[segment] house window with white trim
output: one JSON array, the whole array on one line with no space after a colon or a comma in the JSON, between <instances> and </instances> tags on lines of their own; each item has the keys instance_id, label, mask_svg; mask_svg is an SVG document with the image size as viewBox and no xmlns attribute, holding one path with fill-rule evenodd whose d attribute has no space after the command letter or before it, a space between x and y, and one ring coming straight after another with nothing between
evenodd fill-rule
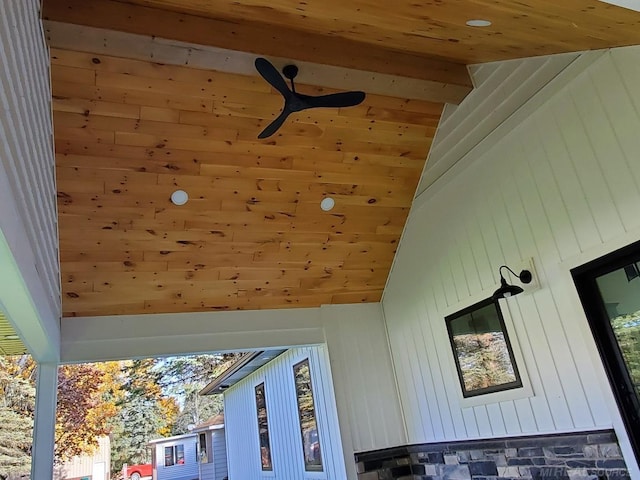
<instances>
[{"instance_id":1,"label":"house window with white trim","mask_svg":"<svg viewBox=\"0 0 640 480\"><path fill-rule=\"evenodd\" d=\"M255 387L256 406L260 449L261 467L262 471L272 471L273 469L270 445L268 419L265 392L265 383L261 383Z\"/></svg>"},{"instance_id":2,"label":"house window with white trim","mask_svg":"<svg viewBox=\"0 0 640 480\"><path fill-rule=\"evenodd\" d=\"M310 372L309 361L310 360L306 359L293 366L301 433L304 459L305 471L323 471L320 443L315 410Z\"/></svg>"},{"instance_id":3,"label":"house window with white trim","mask_svg":"<svg viewBox=\"0 0 640 480\"><path fill-rule=\"evenodd\" d=\"M179 445L169 446L165 447L165 460L164 465L167 466L180 465L185 463L184 452L184 444L177 444Z\"/></svg>"}]
</instances>

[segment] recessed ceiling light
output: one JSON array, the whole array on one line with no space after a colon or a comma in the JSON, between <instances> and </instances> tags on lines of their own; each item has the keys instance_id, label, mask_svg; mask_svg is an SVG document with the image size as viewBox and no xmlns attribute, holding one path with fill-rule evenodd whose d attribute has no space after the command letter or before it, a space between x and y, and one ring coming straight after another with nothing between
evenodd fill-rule
<instances>
[{"instance_id":1,"label":"recessed ceiling light","mask_svg":"<svg viewBox=\"0 0 640 480\"><path fill-rule=\"evenodd\" d=\"M482 19L471 19L466 22L466 25L474 27L487 27L493 24L492 23L492 22L488 20Z\"/></svg>"},{"instance_id":2,"label":"recessed ceiling light","mask_svg":"<svg viewBox=\"0 0 640 480\"><path fill-rule=\"evenodd\" d=\"M335 200L331 197L326 197L321 201L320 206L323 211L329 211L333 209L335 205Z\"/></svg>"},{"instance_id":3,"label":"recessed ceiling light","mask_svg":"<svg viewBox=\"0 0 640 480\"><path fill-rule=\"evenodd\" d=\"M171 196L171 200L175 205L180 206L185 204L188 200L188 193L183 190L177 190L173 192Z\"/></svg>"},{"instance_id":4,"label":"recessed ceiling light","mask_svg":"<svg viewBox=\"0 0 640 480\"><path fill-rule=\"evenodd\" d=\"M17 335L13 334L11 335L6 335L4 336L4 340L18 340L20 337Z\"/></svg>"}]
</instances>

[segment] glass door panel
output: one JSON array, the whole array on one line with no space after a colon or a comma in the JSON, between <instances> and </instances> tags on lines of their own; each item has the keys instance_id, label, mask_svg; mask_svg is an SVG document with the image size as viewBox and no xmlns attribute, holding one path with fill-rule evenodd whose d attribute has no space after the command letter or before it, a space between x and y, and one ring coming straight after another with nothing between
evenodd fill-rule
<instances>
[{"instance_id":1,"label":"glass door panel","mask_svg":"<svg viewBox=\"0 0 640 480\"><path fill-rule=\"evenodd\" d=\"M628 246L572 270L573 279L613 392L632 447L636 457L640 461L640 241Z\"/></svg>"},{"instance_id":2,"label":"glass door panel","mask_svg":"<svg viewBox=\"0 0 640 480\"><path fill-rule=\"evenodd\" d=\"M632 393L640 400L640 277L636 264L631 264L596 278L598 289L605 308L610 325L633 391Z\"/></svg>"}]
</instances>

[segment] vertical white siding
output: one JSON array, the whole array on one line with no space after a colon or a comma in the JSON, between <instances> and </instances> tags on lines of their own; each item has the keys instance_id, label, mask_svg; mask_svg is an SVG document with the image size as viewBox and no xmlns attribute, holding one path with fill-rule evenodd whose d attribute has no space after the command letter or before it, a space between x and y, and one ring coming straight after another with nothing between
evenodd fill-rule
<instances>
[{"instance_id":1,"label":"vertical white siding","mask_svg":"<svg viewBox=\"0 0 640 480\"><path fill-rule=\"evenodd\" d=\"M42 316L54 316L58 321L60 310L60 282L59 278L55 188L49 77L49 60L39 17L39 0L3 0L0 4L0 185L3 189L3 209L0 218L0 228L6 237L29 288Z\"/></svg>"},{"instance_id":2,"label":"vertical white siding","mask_svg":"<svg viewBox=\"0 0 640 480\"><path fill-rule=\"evenodd\" d=\"M225 392L225 423L229 477L247 480L269 478L287 480L292 479L327 480L342 479L346 476L328 360L323 346L290 349ZM307 357L309 360L324 472L305 472L293 373L293 366ZM262 472L261 468L254 387L264 381L273 468L273 472Z\"/></svg>"},{"instance_id":3,"label":"vertical white siding","mask_svg":"<svg viewBox=\"0 0 640 480\"><path fill-rule=\"evenodd\" d=\"M599 428L619 424L619 419L569 273L570 268L640 237L640 48L630 47L607 52L501 140L448 183L443 185L412 211L383 300L383 304L410 443ZM522 352L534 396L472 407L463 406L443 317L490 295L498 285L498 267L505 263L516 269L533 256L542 288L503 302L502 307L513 326L512 333Z\"/></svg>"},{"instance_id":4,"label":"vertical white siding","mask_svg":"<svg viewBox=\"0 0 640 480\"><path fill-rule=\"evenodd\" d=\"M428 158L426 166L417 191L422 192L490 134L542 88L576 59L581 54L575 53L567 53L469 66L475 87L459 106L447 105L437 130Z\"/></svg>"},{"instance_id":5,"label":"vertical white siding","mask_svg":"<svg viewBox=\"0 0 640 480\"><path fill-rule=\"evenodd\" d=\"M353 452L390 447L406 443L401 410L381 305L377 304L357 304L355 305L335 305L322 307L322 315L336 396L346 463L349 469L354 467Z\"/></svg>"}]
</instances>

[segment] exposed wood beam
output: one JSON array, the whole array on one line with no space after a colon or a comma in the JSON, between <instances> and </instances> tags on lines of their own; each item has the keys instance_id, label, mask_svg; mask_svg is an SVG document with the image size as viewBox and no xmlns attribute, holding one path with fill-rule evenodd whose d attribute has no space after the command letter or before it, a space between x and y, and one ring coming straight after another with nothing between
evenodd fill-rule
<instances>
[{"instance_id":1,"label":"exposed wood beam","mask_svg":"<svg viewBox=\"0 0 640 480\"><path fill-rule=\"evenodd\" d=\"M48 20L164 38L262 55L279 57L372 72L395 75L434 82L444 90L451 85L461 87L463 94L455 103L459 102L472 88L471 80L465 65L454 63L444 60L405 53L352 41L273 26L253 21L239 22L235 20L209 18L177 13L150 7L138 6L111 0L48 0L43 3L43 17Z\"/></svg>"},{"instance_id":2,"label":"exposed wood beam","mask_svg":"<svg viewBox=\"0 0 640 480\"><path fill-rule=\"evenodd\" d=\"M192 68L245 75L257 75L254 63L255 55L243 52L129 33L47 20L45 24L47 40L51 48L122 57L167 65L188 66ZM298 84L343 90L364 90L369 94L373 94L442 103L457 104L469 93L468 87L449 84L444 86L437 82L386 74L369 72L341 67L296 61L300 71L296 80ZM268 57L279 70L288 63L289 59Z\"/></svg>"}]
</instances>

